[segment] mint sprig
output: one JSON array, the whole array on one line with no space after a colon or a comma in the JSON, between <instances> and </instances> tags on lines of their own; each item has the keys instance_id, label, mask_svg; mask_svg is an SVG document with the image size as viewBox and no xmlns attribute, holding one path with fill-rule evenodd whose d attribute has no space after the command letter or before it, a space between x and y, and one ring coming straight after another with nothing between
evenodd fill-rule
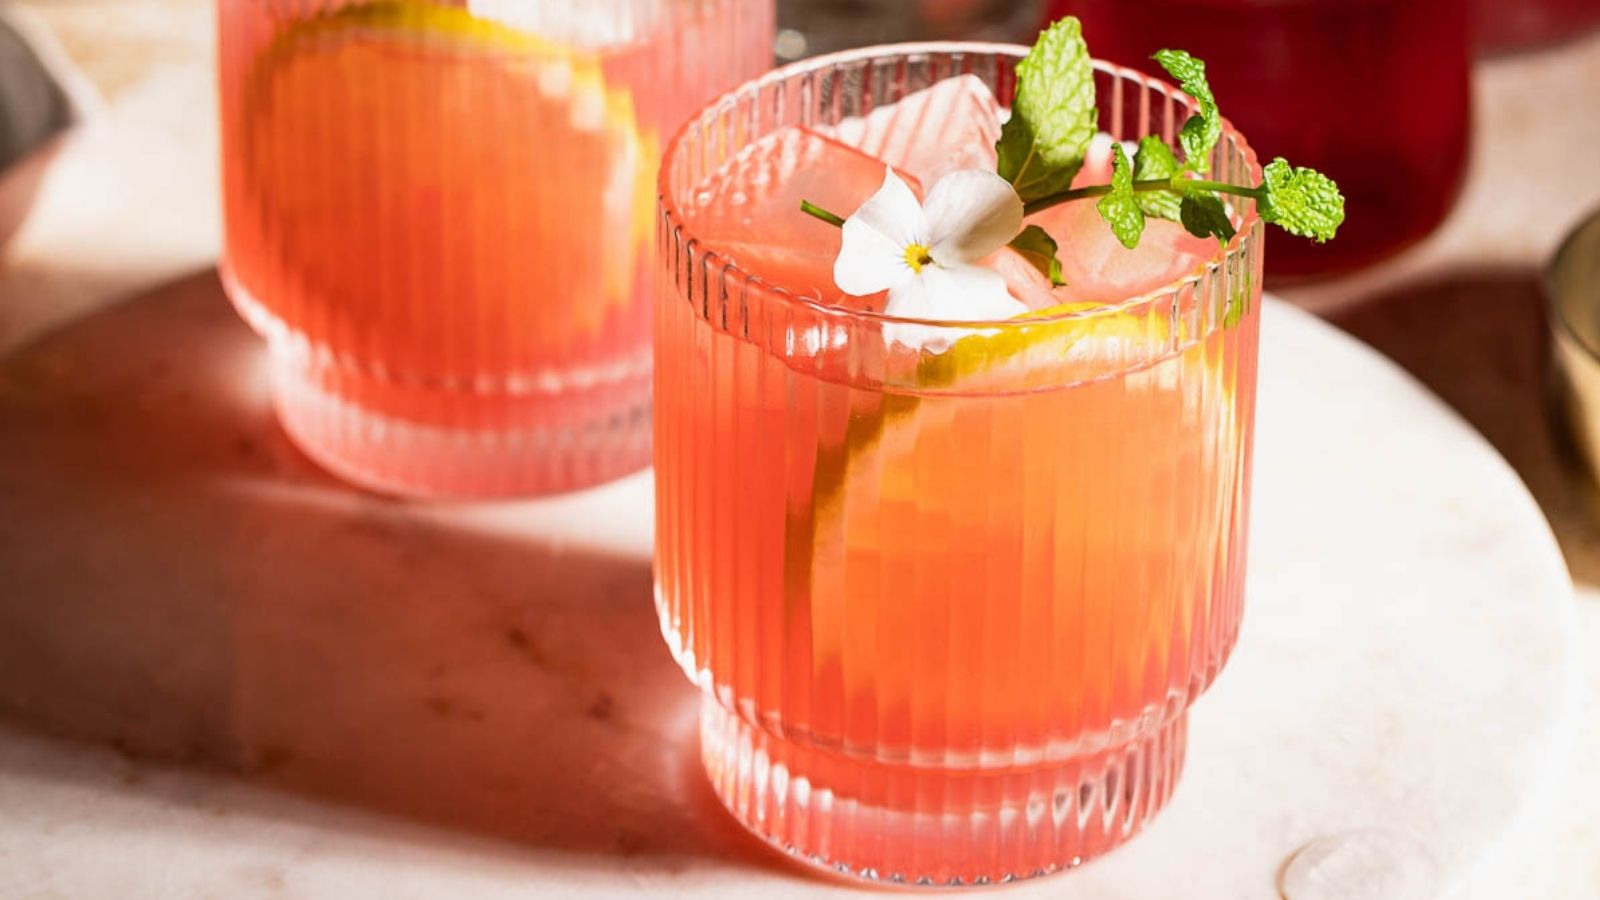
<instances>
[{"instance_id":1,"label":"mint sprig","mask_svg":"<svg viewBox=\"0 0 1600 900\"><path fill-rule=\"evenodd\" d=\"M1204 191L1190 191L1183 195L1180 207L1179 221L1190 234L1200 237L1215 236L1224 248L1236 231L1222 201L1215 193Z\"/></svg>"},{"instance_id":2,"label":"mint sprig","mask_svg":"<svg viewBox=\"0 0 1600 900\"><path fill-rule=\"evenodd\" d=\"M1134 157L1133 178L1139 181L1169 180L1181 173L1181 166L1171 148L1159 136L1148 135L1141 138ZM1148 191L1137 195L1140 207L1148 215L1174 221L1179 220L1181 198L1177 193L1166 191Z\"/></svg>"},{"instance_id":3,"label":"mint sprig","mask_svg":"<svg viewBox=\"0 0 1600 900\"><path fill-rule=\"evenodd\" d=\"M1099 213L1110 225L1115 236L1126 248L1131 249L1137 246L1145 226L1145 216L1134 190L1132 168L1122 144L1113 144L1113 168L1109 190L1097 203Z\"/></svg>"},{"instance_id":4,"label":"mint sprig","mask_svg":"<svg viewBox=\"0 0 1600 900\"><path fill-rule=\"evenodd\" d=\"M1067 16L1045 30L1025 57L1016 63L1016 85L1011 117L1006 121L996 144L998 174L1010 182L1024 202L1066 190L1081 167L1098 124L1091 60L1077 20Z\"/></svg>"},{"instance_id":5,"label":"mint sprig","mask_svg":"<svg viewBox=\"0 0 1600 900\"><path fill-rule=\"evenodd\" d=\"M1153 57L1195 101L1196 111L1185 121L1176 137L1185 157L1181 165L1171 147L1157 135L1142 136L1131 164L1122 145L1113 145L1112 178L1108 184L1071 187L1097 128L1093 69L1078 21L1069 15L1050 26L1016 67L1017 84L1011 113L997 143L997 172L1012 184L1029 215L1065 202L1098 197L1097 209L1125 248L1137 247L1147 215L1178 222L1191 234L1226 244L1236 232L1222 194L1254 200L1262 220L1321 243L1334 237L1344 218L1344 199L1335 182L1313 169L1292 166L1280 156L1264 168L1261 184L1236 184L1199 178L1209 172L1210 156L1221 136L1221 116L1202 61L1181 50L1163 49ZM1062 283L1056 243L1040 226L1029 225L1010 244L1055 284ZM839 226L844 219L803 200L802 211Z\"/></svg>"},{"instance_id":6,"label":"mint sprig","mask_svg":"<svg viewBox=\"0 0 1600 900\"><path fill-rule=\"evenodd\" d=\"M1265 168L1260 186L1237 185L1187 177L1208 172L1211 154L1221 136L1221 115L1205 74L1205 63L1182 50L1163 49L1152 56L1195 101L1197 111L1185 121L1177 137L1186 157L1181 167L1168 144L1153 134L1141 138L1134 165L1132 188L1119 186L1116 164L1123 151L1116 147L1111 184L1070 190L1025 205L1029 213L1073 198L1104 195L1097 207L1123 245L1132 248L1125 235L1133 233L1124 200L1108 201L1131 189L1138 197L1138 208L1145 214L1179 222L1196 237L1215 237L1225 246L1236 232L1220 193L1256 199L1261 218L1292 233L1322 242L1332 238L1344 217L1344 200L1333 181L1311 169L1292 167L1280 157Z\"/></svg>"},{"instance_id":7,"label":"mint sprig","mask_svg":"<svg viewBox=\"0 0 1600 900\"><path fill-rule=\"evenodd\" d=\"M1152 56L1197 103L1198 112L1190 117L1180 129L1179 140L1186 156L1185 167L1188 171L1204 174L1208 172L1210 155L1221 135L1220 115L1213 94L1205 76L1205 64L1185 51L1164 48Z\"/></svg>"},{"instance_id":8,"label":"mint sprig","mask_svg":"<svg viewBox=\"0 0 1600 900\"><path fill-rule=\"evenodd\" d=\"M1292 166L1281 156L1263 168L1264 179L1257 207L1263 220L1275 224L1293 234L1323 242L1333 237L1344 216L1342 195L1332 180L1310 168Z\"/></svg>"}]
</instances>

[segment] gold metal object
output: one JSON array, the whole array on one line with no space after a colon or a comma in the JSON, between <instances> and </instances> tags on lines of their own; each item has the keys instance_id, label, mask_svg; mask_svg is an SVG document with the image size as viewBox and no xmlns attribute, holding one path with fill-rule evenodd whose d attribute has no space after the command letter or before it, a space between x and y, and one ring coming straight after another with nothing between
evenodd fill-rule
<instances>
[{"instance_id":1,"label":"gold metal object","mask_svg":"<svg viewBox=\"0 0 1600 900\"><path fill-rule=\"evenodd\" d=\"M1552 364L1559 412L1565 416L1567 429L1576 449L1592 475L1600 479L1600 211L1595 212L1568 236L1545 271L1545 290L1552 341Z\"/></svg>"}]
</instances>

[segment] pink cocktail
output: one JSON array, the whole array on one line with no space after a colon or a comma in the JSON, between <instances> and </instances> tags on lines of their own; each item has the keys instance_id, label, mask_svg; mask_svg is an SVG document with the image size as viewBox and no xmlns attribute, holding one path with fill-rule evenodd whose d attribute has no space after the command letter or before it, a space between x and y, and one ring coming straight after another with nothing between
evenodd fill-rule
<instances>
[{"instance_id":1,"label":"pink cocktail","mask_svg":"<svg viewBox=\"0 0 1600 900\"><path fill-rule=\"evenodd\" d=\"M574 488L619 475L647 463L654 181L662 138L717 92L766 68L771 58L772 0L601 0L584 4L481 0L469 3L218 0L226 252L222 269L229 296L270 344L280 419L299 445L337 474L378 490L425 495L507 495Z\"/></svg>"},{"instance_id":2,"label":"pink cocktail","mask_svg":"<svg viewBox=\"0 0 1600 900\"><path fill-rule=\"evenodd\" d=\"M1225 247L1152 220L1138 249L1123 250L1088 202L1058 206L1032 217L1059 241L1067 287L1055 288L1007 248L988 260L1032 314L994 322L905 321L882 314L882 298L845 297L832 281L840 231L796 212L801 198L845 214L883 183L886 163L919 193L952 168L990 166L1021 47L940 44L870 49L799 63L744 86L694 118L668 149L661 177L663 284L656 322L657 603L668 642L689 676L705 690L702 757L718 796L749 830L801 859L864 878L925 885L983 884L1039 875L1077 864L1126 840L1167 802L1183 762L1187 708L1221 668L1238 632L1244 575L1262 255L1262 227L1249 201L1229 208L1238 233ZM1155 133L1172 142L1190 107L1172 87L1123 68L1096 64L1101 128L1114 140ZM1226 129L1210 163L1215 177L1254 184L1260 171L1240 136ZM1110 139L1099 139L1078 181L1105 181Z\"/></svg>"}]
</instances>

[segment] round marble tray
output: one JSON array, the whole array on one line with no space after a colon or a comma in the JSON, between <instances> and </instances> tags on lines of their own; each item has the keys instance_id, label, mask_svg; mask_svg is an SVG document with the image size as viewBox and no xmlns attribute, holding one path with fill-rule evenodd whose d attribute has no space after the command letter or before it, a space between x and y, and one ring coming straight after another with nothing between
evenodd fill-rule
<instances>
[{"instance_id":1,"label":"round marble tray","mask_svg":"<svg viewBox=\"0 0 1600 900\"><path fill-rule=\"evenodd\" d=\"M0 730L0 873L24 895L151 897L595 897L655 892L672 897L796 897L838 889L761 848L721 814L696 768L694 694L666 655L649 602L650 476L555 500L476 506L408 506L358 494L318 472L285 442L269 415L260 344L236 321L208 272L80 320L0 364L0 707L11 714ZM1265 324L1251 571L1244 631L1233 663L1193 713L1188 768L1171 807L1142 838L1075 873L1009 889L1015 897L1272 899L1284 860L1309 841L1378 828L1382 843L1466 891L1532 799L1568 716L1566 627L1572 589L1542 517L1505 464L1445 407L1373 352L1304 314L1270 301Z\"/></svg>"}]
</instances>

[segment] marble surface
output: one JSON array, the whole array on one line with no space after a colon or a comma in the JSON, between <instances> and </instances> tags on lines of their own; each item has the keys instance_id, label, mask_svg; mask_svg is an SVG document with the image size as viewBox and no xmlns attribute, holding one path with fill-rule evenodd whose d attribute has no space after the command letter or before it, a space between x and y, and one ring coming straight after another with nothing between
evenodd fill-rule
<instances>
[{"instance_id":1,"label":"marble surface","mask_svg":"<svg viewBox=\"0 0 1600 900\"><path fill-rule=\"evenodd\" d=\"M1558 767L1562 798L1537 814L1542 823L1506 854L1512 863L1484 880L1485 896L1588 900L1600 897L1600 752L1600 587L1600 490L1579 468L1546 401L1547 332L1540 282L1542 268L1569 229L1600 206L1600 175L1584 175L1600 138L1593 100L1600 88L1600 33L1590 33L1545 50L1479 63L1474 101L1474 146L1463 196L1444 226L1423 244L1379 267L1329 282L1281 291L1288 300L1317 312L1392 358L1461 413L1512 465L1542 506L1568 561L1579 599L1574 627L1582 717Z\"/></svg>"},{"instance_id":2,"label":"marble surface","mask_svg":"<svg viewBox=\"0 0 1600 900\"><path fill-rule=\"evenodd\" d=\"M655 626L649 587L649 475L560 499L506 504L417 506L362 495L317 471L285 441L271 416L260 344L234 316L211 273L199 273L80 320L0 361L0 584L0 707L14 719L0 736L0 849L33 891L86 898L116 884L123 896L247 895L276 877L293 897L462 896L614 896L657 888L674 896L805 896L826 886L761 849L717 809L697 769L693 690L673 667ZM1274 898L1277 869L1305 842L1374 827L1408 837L1444 883L1467 886L1550 780L1548 763L1571 717L1567 637L1571 585L1533 500L1486 443L1381 357L1303 313L1274 304L1265 322L1249 609L1235 660L1193 714L1188 770L1171 808L1138 841L1069 877L1018 888L1017 896L1087 897ZM67 750L28 731L87 739L115 750Z\"/></svg>"},{"instance_id":3,"label":"marble surface","mask_svg":"<svg viewBox=\"0 0 1600 900\"><path fill-rule=\"evenodd\" d=\"M284 445L262 410L254 353L218 305L207 266L216 249L209 3L199 0L73 0L34 4L107 100L99 124L64 148L0 268L0 355L76 321L57 338L7 363L6 407L35 425L22 440L0 424L0 441L44 458L5 483L5 544L33 552L1 558L74 602L38 603L0 579L0 609L21 610L37 628L4 644L0 673L11 715L0 728L0 873L19 896L549 896L698 888L740 897L751 884L780 897L826 887L780 867L716 814L692 762L692 694L671 668L640 598L647 589L648 521L620 514L603 528L593 510L629 506L647 489L642 477L569 499L514 508L353 514L347 497ZM1373 271L1286 294L1378 346L1460 409L1517 468L1550 517L1580 587L1575 621L1537 619L1585 647L1600 641L1600 523L1542 419L1536 267L1580 211L1600 201L1600 180L1581 177L1600 131L1590 97L1600 78L1600 35L1479 67L1475 161L1460 206L1435 238ZM1577 652L1579 719L1561 723L1554 689L1526 713L1544 728L1496 727L1493 759L1535 761L1492 787L1436 852L1468 897L1600 898L1600 758L1600 654ZM11 401L76 383L127 391L115 356L83 358L80 350L143 315L174 357L142 386L134 411L185 395L203 426L189 442L169 428L140 429L80 389L18 412ZM1526 511L1526 500L1498 463L1432 400L1349 344L1279 312L1270 327L1304 331L1386 387L1384 430L1427 421L1501 486L1489 500ZM1241 896L1270 896L1271 866L1319 830L1371 826L1351 819L1294 833L1290 819L1238 836L1208 820L1178 858L1255 854ZM1456 505L1415 498L1457 580L1497 557L1493 534L1466 535ZM1101 891L1117 867L1157 870L1134 846L1118 858L1016 895L1144 897L1146 871ZM50 508L50 475L81 469L122 503L87 503L87 521ZM1234 727L1228 697L1250 657L1243 656L1196 714L1196 752ZM1252 790L1251 771L1232 761L1190 773L1177 802L1230 783ZM1262 526L1256 584L1268 554L1312 553L1312 535ZM442 632L487 649L417 665L414 650ZM1510 641L1491 662L1555 671L1537 642ZM1542 524L1521 513L1504 523L1506 544L1540 554ZM1369 538L1395 502L1386 497L1347 519ZM337 568L293 564L326 543L350 549ZM1273 625L1268 602L1253 598L1246 639ZM1469 717L1463 690L1427 713ZM236 338L208 351L189 340L233 327ZM199 386L181 377L198 365L225 377ZM70 426L64 445L39 444L39 430ZM32 502L37 522L11 515L12 495ZM138 450L128 465L111 463L114 440ZM324 624L320 643L290 627L296 620ZM65 527L82 541L42 545L39 538ZM1464 876L1463 860L1487 841L1494 845ZM1350 596L1383 597L1390 585L1369 583ZM1452 763L1424 792L1463 775ZM1371 781L1347 791L1358 812ZM275 582L308 586L289 595L264 587ZM275 527L286 514L307 533ZM66 668L59 652L88 653ZM1515 822L1498 817L1521 800Z\"/></svg>"}]
</instances>

